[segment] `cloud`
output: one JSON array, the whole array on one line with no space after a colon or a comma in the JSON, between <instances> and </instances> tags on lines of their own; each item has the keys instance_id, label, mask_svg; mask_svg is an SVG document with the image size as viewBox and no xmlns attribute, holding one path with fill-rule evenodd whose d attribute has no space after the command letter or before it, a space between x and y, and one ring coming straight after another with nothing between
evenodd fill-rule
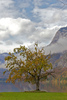
<instances>
[{"instance_id":1,"label":"cloud","mask_svg":"<svg viewBox=\"0 0 67 100\"><path fill-rule=\"evenodd\" d=\"M33 29L33 24L30 20L26 19L19 18L15 19L11 18L4 18L0 19L0 35L1 35L0 39L7 38L9 38L9 36L13 36L16 35L21 34L25 35L25 33L28 33L32 31Z\"/></svg>"},{"instance_id":2,"label":"cloud","mask_svg":"<svg viewBox=\"0 0 67 100\"><path fill-rule=\"evenodd\" d=\"M4 42L0 41L0 45L4 44L2 43Z\"/></svg>"},{"instance_id":3,"label":"cloud","mask_svg":"<svg viewBox=\"0 0 67 100\"><path fill-rule=\"evenodd\" d=\"M5 47L5 44L7 48L5 50L7 49L7 52L10 47L12 51L12 48L15 48L14 45L16 46L20 45L29 44L37 41L41 43L42 41L43 43L41 44L47 45L45 44L49 44L49 43L53 37L55 33L53 32L58 30L58 27L55 27L51 29L52 28L43 29L45 28L39 27L37 26L36 28L36 23L35 23L28 19L18 18L17 19L11 18L1 18L0 21L0 39L3 43L3 47L1 44L0 46L2 47L2 51Z\"/></svg>"},{"instance_id":4,"label":"cloud","mask_svg":"<svg viewBox=\"0 0 67 100\"><path fill-rule=\"evenodd\" d=\"M11 5L15 2L12 0L5 0L7 1L3 0L0 0L0 7L3 8L7 8L5 7L10 8L8 7L13 6Z\"/></svg>"},{"instance_id":5,"label":"cloud","mask_svg":"<svg viewBox=\"0 0 67 100\"><path fill-rule=\"evenodd\" d=\"M59 38L59 39L56 43L49 45L46 47L45 48L46 55L47 54L51 53L49 52L53 53L57 53L62 52L66 50L67 50L67 45L66 47L67 43L67 37L63 37Z\"/></svg>"},{"instance_id":6,"label":"cloud","mask_svg":"<svg viewBox=\"0 0 67 100\"><path fill-rule=\"evenodd\" d=\"M42 6L43 2L43 0L33 0L33 3L35 7Z\"/></svg>"},{"instance_id":7,"label":"cloud","mask_svg":"<svg viewBox=\"0 0 67 100\"><path fill-rule=\"evenodd\" d=\"M26 45L26 46L31 44L37 41L39 42L39 44L44 46L49 44L53 38L55 34L59 28L66 25L67 17L66 18L67 10L65 9L63 10L55 7L53 6L52 8L50 5L55 3L53 2L51 3L52 0L44 0L46 1L42 0L0 0L0 41L1 51L8 51L11 50L16 47L20 45ZM50 7L48 7L49 5ZM5 50L4 49L5 47Z\"/></svg>"},{"instance_id":8,"label":"cloud","mask_svg":"<svg viewBox=\"0 0 67 100\"><path fill-rule=\"evenodd\" d=\"M57 25L60 26L67 24L66 22L67 18L67 16L66 18L67 14L66 16L67 11L65 8L64 10L56 8L50 8L50 7L45 9L41 9L36 7L36 8L33 9L33 16L39 19L40 23L40 25L43 25L43 27L52 27Z\"/></svg>"},{"instance_id":9,"label":"cloud","mask_svg":"<svg viewBox=\"0 0 67 100\"><path fill-rule=\"evenodd\" d=\"M4 17L8 17L9 15L9 17L14 15L14 12L16 15L14 8L13 10L14 6L14 1L12 0L0 0L0 18Z\"/></svg>"},{"instance_id":10,"label":"cloud","mask_svg":"<svg viewBox=\"0 0 67 100\"><path fill-rule=\"evenodd\" d=\"M11 18L25 17L26 16L25 14L26 14L25 12L26 12L24 8L28 6L29 7L28 5L30 4L27 2L27 0L26 1L23 0L24 1L24 3L22 2L22 0L0 0L0 18L11 17ZM29 1L29 0L28 0ZM27 3L26 2L27 2ZM22 9L23 8L23 9Z\"/></svg>"},{"instance_id":11,"label":"cloud","mask_svg":"<svg viewBox=\"0 0 67 100\"><path fill-rule=\"evenodd\" d=\"M30 37L29 35L29 39L34 41L43 42L45 47L46 44L49 44L53 37L54 37L55 33L58 29L57 27L53 28L54 29L49 28L45 29L40 27L37 27L34 33L34 35L33 33Z\"/></svg>"},{"instance_id":12,"label":"cloud","mask_svg":"<svg viewBox=\"0 0 67 100\"><path fill-rule=\"evenodd\" d=\"M33 32L35 30L34 23L32 23L29 19L22 19L22 18L17 18L17 19L14 19L14 18L2 18L0 19L0 39L3 42L3 45L0 44L1 47L1 52L3 52L3 49L5 53L5 50L7 50L7 51L10 50L11 51L13 48L15 48L16 46L23 44L24 42L28 42L29 41L28 38ZM4 49L5 48L5 50ZM11 48L9 49L9 48ZM11 49L11 50L10 49Z\"/></svg>"},{"instance_id":13,"label":"cloud","mask_svg":"<svg viewBox=\"0 0 67 100\"><path fill-rule=\"evenodd\" d=\"M19 8L26 8L30 6L30 4L31 0L16 0L17 6L19 6Z\"/></svg>"},{"instance_id":14,"label":"cloud","mask_svg":"<svg viewBox=\"0 0 67 100\"><path fill-rule=\"evenodd\" d=\"M12 41L8 40L4 42L7 44L5 45L12 45Z\"/></svg>"},{"instance_id":15,"label":"cloud","mask_svg":"<svg viewBox=\"0 0 67 100\"><path fill-rule=\"evenodd\" d=\"M16 44L21 44L22 45L23 44L22 40L18 40L17 42L16 40Z\"/></svg>"}]
</instances>

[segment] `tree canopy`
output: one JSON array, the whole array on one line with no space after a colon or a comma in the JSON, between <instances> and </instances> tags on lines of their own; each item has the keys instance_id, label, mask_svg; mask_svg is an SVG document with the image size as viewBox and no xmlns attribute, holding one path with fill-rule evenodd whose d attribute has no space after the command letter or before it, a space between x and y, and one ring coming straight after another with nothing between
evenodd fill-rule
<instances>
[{"instance_id":1,"label":"tree canopy","mask_svg":"<svg viewBox=\"0 0 67 100\"><path fill-rule=\"evenodd\" d=\"M39 90L39 84L40 86L39 82L43 80L47 79L48 75L49 75L53 76L54 74L54 72L52 68L53 68L52 64L50 62L50 55L45 55L45 53L44 48L40 48L39 50L38 45L38 43L35 43L34 48L34 50L32 50L28 48L27 48L24 46L20 46L19 48L15 48L14 51L14 53L10 53L9 51L9 56L5 57L5 61L7 62L6 64L6 68L8 68L9 73L10 71L8 79L7 78L6 82L10 82L15 83L17 79L19 81L25 80L23 81L28 82L29 82L33 84L36 84L36 90ZM7 70L4 72L5 73Z\"/></svg>"}]
</instances>

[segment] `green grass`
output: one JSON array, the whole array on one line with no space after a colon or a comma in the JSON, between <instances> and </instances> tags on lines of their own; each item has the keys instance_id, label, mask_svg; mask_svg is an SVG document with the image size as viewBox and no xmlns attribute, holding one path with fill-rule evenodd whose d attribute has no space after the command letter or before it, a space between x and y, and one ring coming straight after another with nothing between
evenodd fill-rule
<instances>
[{"instance_id":1,"label":"green grass","mask_svg":"<svg viewBox=\"0 0 67 100\"><path fill-rule=\"evenodd\" d=\"M8 92L10 93L7 92L5 93L0 93L0 100L67 100L67 93L43 93L45 92L41 93L42 92L38 93L36 93L32 92L34 93L28 92L30 93L25 92L27 93L23 92Z\"/></svg>"}]
</instances>

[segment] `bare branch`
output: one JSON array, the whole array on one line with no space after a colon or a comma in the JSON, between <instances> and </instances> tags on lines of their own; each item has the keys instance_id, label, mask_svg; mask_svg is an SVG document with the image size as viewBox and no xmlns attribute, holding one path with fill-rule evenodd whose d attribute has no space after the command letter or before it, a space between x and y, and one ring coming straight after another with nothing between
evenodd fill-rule
<instances>
[{"instance_id":1,"label":"bare branch","mask_svg":"<svg viewBox=\"0 0 67 100\"><path fill-rule=\"evenodd\" d=\"M67 3L63 3L65 2L61 0L58 1L62 4L63 4L61 8L62 10L67 4Z\"/></svg>"},{"instance_id":2,"label":"bare branch","mask_svg":"<svg viewBox=\"0 0 67 100\"><path fill-rule=\"evenodd\" d=\"M55 71L56 70L51 70L53 71L48 71L44 73L43 72L40 78L41 79L45 77L46 77L47 80L47 76L50 75L54 77L55 77L55 73L54 75Z\"/></svg>"},{"instance_id":3,"label":"bare branch","mask_svg":"<svg viewBox=\"0 0 67 100\"><path fill-rule=\"evenodd\" d=\"M64 1L58 0L65 5L67 5L67 3L62 2Z\"/></svg>"},{"instance_id":4,"label":"bare branch","mask_svg":"<svg viewBox=\"0 0 67 100\"><path fill-rule=\"evenodd\" d=\"M28 72L31 76L35 78L35 77L32 73Z\"/></svg>"}]
</instances>

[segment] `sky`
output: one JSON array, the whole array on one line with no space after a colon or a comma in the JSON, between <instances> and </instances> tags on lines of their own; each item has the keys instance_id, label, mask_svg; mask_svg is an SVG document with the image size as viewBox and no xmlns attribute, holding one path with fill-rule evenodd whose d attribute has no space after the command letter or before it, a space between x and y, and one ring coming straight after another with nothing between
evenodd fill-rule
<instances>
[{"instance_id":1,"label":"sky","mask_svg":"<svg viewBox=\"0 0 67 100\"><path fill-rule=\"evenodd\" d=\"M19 45L31 46L34 44L32 43L38 42L40 46L45 46L49 45L56 33L61 27L63 27L67 26L67 0L0 0L0 53L7 52L12 52L14 48L21 46Z\"/></svg>"}]
</instances>

